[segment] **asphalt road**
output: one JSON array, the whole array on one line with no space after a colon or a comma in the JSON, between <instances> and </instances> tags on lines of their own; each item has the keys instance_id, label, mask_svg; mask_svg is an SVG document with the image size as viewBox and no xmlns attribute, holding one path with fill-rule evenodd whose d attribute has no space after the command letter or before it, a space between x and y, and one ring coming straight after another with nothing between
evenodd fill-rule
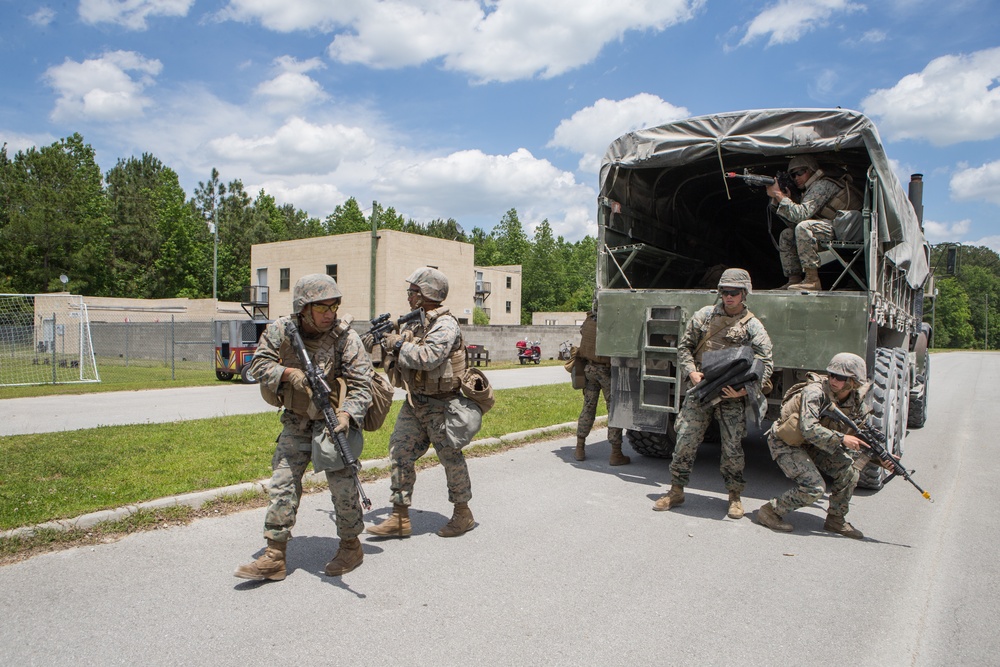
<instances>
[{"instance_id":1,"label":"asphalt road","mask_svg":"<svg viewBox=\"0 0 1000 667\"><path fill-rule=\"evenodd\" d=\"M231 577L234 567L260 553L262 508L132 536L115 543L53 553L0 569L0 664L165 665L347 664L356 665L628 665L662 664L748 666L843 664L882 666L996 665L1000 642L994 626L1000 600L1000 562L995 556L1000 527L995 498L998 449L992 417L1000 354L935 353L927 427L909 432L904 459L936 501L931 505L901 479L877 493L858 492L849 519L868 536L861 542L822 532L825 503L787 516L797 529L792 534L777 534L749 520L728 520L716 445L703 444L684 506L665 514L651 511L652 502L670 484L666 461L635 457L629 466L610 468L604 431L594 432L585 463L572 461L573 437L541 442L470 462L477 529L457 539L442 539L433 534L451 515L440 467L419 472L413 512L414 536L401 541L363 537L365 563L343 578L326 578L321 570L338 546L325 494L306 496L289 550L290 575L284 582L250 583ZM759 445L748 445L746 505L750 511L789 485ZM369 522L387 513L388 479L365 489L378 507L365 518Z\"/></svg>"},{"instance_id":2,"label":"asphalt road","mask_svg":"<svg viewBox=\"0 0 1000 667\"><path fill-rule=\"evenodd\" d=\"M114 392L10 399L0 400L0 436L64 431L112 425L170 422L242 414L251 414L277 410L261 399L259 387L232 382L212 386L140 391ZM496 370L482 369L496 389L569 382L569 374L560 366L526 366L522 368ZM406 394L398 389L396 399L400 399Z\"/></svg>"}]
</instances>

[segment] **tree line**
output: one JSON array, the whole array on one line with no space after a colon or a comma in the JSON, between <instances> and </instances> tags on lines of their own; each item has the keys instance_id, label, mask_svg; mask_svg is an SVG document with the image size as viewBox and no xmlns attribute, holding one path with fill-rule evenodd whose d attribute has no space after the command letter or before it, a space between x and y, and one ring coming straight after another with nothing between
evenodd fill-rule
<instances>
[{"instance_id":1,"label":"tree line","mask_svg":"<svg viewBox=\"0 0 1000 667\"><path fill-rule=\"evenodd\" d=\"M9 154L5 143L0 150L0 292L32 294L67 290L81 295L132 298L216 297L228 301L240 301L244 287L251 284L250 250L257 244L371 230L373 217L378 227L474 244L477 266L522 265L522 321L529 324L533 311L583 311L589 309L593 296L597 241L589 236L573 243L554 235L548 221L543 221L530 238L512 207L490 232L476 226L468 233L452 218L420 223L376 202L367 215L352 197L321 220L290 204L280 205L262 189L252 198L239 178L225 182L215 168L188 199L175 171L150 154L120 160L104 174L98 166L93 148L78 133L47 146ZM485 313L478 311L475 319L484 324ZM59 276L70 278L64 286Z\"/></svg>"},{"instance_id":2,"label":"tree line","mask_svg":"<svg viewBox=\"0 0 1000 667\"><path fill-rule=\"evenodd\" d=\"M934 324L932 343L935 348L998 349L1000 345L1000 255L986 246L966 246L950 243L943 243L931 247L931 266L934 270L937 295L933 302L925 303L924 321Z\"/></svg>"}]
</instances>

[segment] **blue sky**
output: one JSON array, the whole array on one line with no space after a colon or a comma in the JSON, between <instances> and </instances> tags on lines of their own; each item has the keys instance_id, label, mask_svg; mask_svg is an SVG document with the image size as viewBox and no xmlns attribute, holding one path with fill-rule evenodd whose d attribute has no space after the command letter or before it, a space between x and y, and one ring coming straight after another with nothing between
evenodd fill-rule
<instances>
[{"instance_id":1,"label":"blue sky","mask_svg":"<svg viewBox=\"0 0 1000 667\"><path fill-rule=\"evenodd\" d=\"M217 168L223 182L239 178L253 197L260 189L321 219L351 195L367 209L373 199L415 219L454 218L467 230L492 227L512 207L529 231L545 218L568 241L595 234L597 171L606 145L627 131L693 115L768 107L842 107L860 110L874 119L904 185L914 171L925 174L925 225L930 242L954 241L1000 248L1000 7L995 0L880 0L741 0L137 0L0 0L0 137L10 152L49 144L78 131L94 148L104 173L120 159L150 153L177 172L188 195Z\"/></svg>"}]
</instances>

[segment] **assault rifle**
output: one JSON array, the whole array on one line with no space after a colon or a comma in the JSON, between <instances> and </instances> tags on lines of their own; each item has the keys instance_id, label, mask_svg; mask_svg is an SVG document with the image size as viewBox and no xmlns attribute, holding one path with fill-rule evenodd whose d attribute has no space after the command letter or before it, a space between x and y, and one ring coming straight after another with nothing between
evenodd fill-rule
<instances>
[{"instance_id":1,"label":"assault rifle","mask_svg":"<svg viewBox=\"0 0 1000 667\"><path fill-rule=\"evenodd\" d=\"M799 198L800 192L790 175L786 172L778 171L775 177L754 174L745 169L742 174L734 172L726 172L726 178L742 178L746 184L752 186L767 186L777 182L781 190L794 200Z\"/></svg>"},{"instance_id":2,"label":"assault rifle","mask_svg":"<svg viewBox=\"0 0 1000 667\"><path fill-rule=\"evenodd\" d=\"M392 331L400 329L403 325L419 317L422 323L424 322L424 311L420 307L398 318L395 323L391 322L391 313L384 313L375 318L370 320L371 328L365 336L370 336L373 343L381 343L385 335Z\"/></svg>"},{"instance_id":3,"label":"assault rifle","mask_svg":"<svg viewBox=\"0 0 1000 667\"><path fill-rule=\"evenodd\" d=\"M350 451L345 435L341 432L334 432L338 425L338 421L330 401L331 390L321 370L312 361L305 347L297 326L292 320L286 324L285 333L289 338L305 370L305 374L312 391L312 400L315 406L322 412L326 428L337 449L345 466L352 471L354 481L365 510L370 510L371 502L366 495L361 485L358 473L361 468L360 464Z\"/></svg>"},{"instance_id":4,"label":"assault rifle","mask_svg":"<svg viewBox=\"0 0 1000 667\"><path fill-rule=\"evenodd\" d=\"M822 416L827 416L849 426L857 433L857 437L862 440L878 459L891 467L892 473L883 481L887 482L897 475L901 476L912 485L928 500L933 502L930 494L922 489L913 479L911 475L897 458L891 455L886 448L886 438L885 434L868 424L859 425L854 422L835 405L831 405L823 411Z\"/></svg>"}]
</instances>

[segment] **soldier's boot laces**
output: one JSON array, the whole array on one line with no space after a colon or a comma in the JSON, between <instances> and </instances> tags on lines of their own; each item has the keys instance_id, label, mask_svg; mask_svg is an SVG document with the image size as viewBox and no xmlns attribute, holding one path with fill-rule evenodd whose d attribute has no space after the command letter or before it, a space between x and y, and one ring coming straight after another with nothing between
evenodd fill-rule
<instances>
[{"instance_id":1,"label":"soldier's boot laces","mask_svg":"<svg viewBox=\"0 0 1000 667\"><path fill-rule=\"evenodd\" d=\"M408 513L408 506L396 504L394 504L392 513L380 524L366 527L366 532L373 535L383 537L409 537L412 533L412 529Z\"/></svg>"},{"instance_id":2,"label":"soldier's boot laces","mask_svg":"<svg viewBox=\"0 0 1000 667\"><path fill-rule=\"evenodd\" d=\"M473 529L476 524L473 515L466 502L455 503L453 515L449 522L437 532L437 535L444 537L454 537L459 536Z\"/></svg>"},{"instance_id":3,"label":"soldier's boot laces","mask_svg":"<svg viewBox=\"0 0 1000 667\"><path fill-rule=\"evenodd\" d=\"M683 504L685 499L683 486L674 484L668 493L664 495L655 502L653 507L654 511L665 511Z\"/></svg>"},{"instance_id":4,"label":"soldier's boot laces","mask_svg":"<svg viewBox=\"0 0 1000 667\"><path fill-rule=\"evenodd\" d=\"M742 519L745 513L742 505L740 493L733 491L729 491L729 498L728 517L734 519Z\"/></svg>"},{"instance_id":5,"label":"soldier's boot laces","mask_svg":"<svg viewBox=\"0 0 1000 667\"><path fill-rule=\"evenodd\" d=\"M342 539L339 547L334 557L325 567L325 574L328 576L339 576L352 571L362 564L363 560L363 550L359 539L356 537L349 539Z\"/></svg>"},{"instance_id":6,"label":"soldier's boot laces","mask_svg":"<svg viewBox=\"0 0 1000 667\"><path fill-rule=\"evenodd\" d=\"M791 285L786 289L800 291L820 291L822 287L818 269L805 269L805 277L801 282Z\"/></svg>"},{"instance_id":7,"label":"soldier's boot laces","mask_svg":"<svg viewBox=\"0 0 1000 667\"><path fill-rule=\"evenodd\" d=\"M793 528L792 524L784 521L781 515L776 512L769 501L758 510L757 515L758 522L762 525L776 531L785 532L791 532Z\"/></svg>"},{"instance_id":8,"label":"soldier's boot laces","mask_svg":"<svg viewBox=\"0 0 1000 667\"><path fill-rule=\"evenodd\" d=\"M265 553L252 562L238 567L234 573L235 577L251 580L267 580L278 581L286 579L286 563L285 559L287 543L268 539Z\"/></svg>"},{"instance_id":9,"label":"soldier's boot laces","mask_svg":"<svg viewBox=\"0 0 1000 667\"><path fill-rule=\"evenodd\" d=\"M612 466L616 466L625 465L630 463L630 457L622 453L622 443L612 443L612 451L610 456L609 463Z\"/></svg>"},{"instance_id":10,"label":"soldier's boot laces","mask_svg":"<svg viewBox=\"0 0 1000 667\"><path fill-rule=\"evenodd\" d=\"M578 438L574 454L575 461L583 461L586 459L585 450L585 438Z\"/></svg>"},{"instance_id":11,"label":"soldier's boot laces","mask_svg":"<svg viewBox=\"0 0 1000 667\"><path fill-rule=\"evenodd\" d=\"M788 281L778 289L788 289L795 285L801 283L804 279L804 275L800 273L795 274L788 275Z\"/></svg>"},{"instance_id":12,"label":"soldier's boot laces","mask_svg":"<svg viewBox=\"0 0 1000 667\"><path fill-rule=\"evenodd\" d=\"M823 528L828 531L840 534L853 539L864 539L863 533L854 527L842 517L832 515L828 514Z\"/></svg>"}]
</instances>

